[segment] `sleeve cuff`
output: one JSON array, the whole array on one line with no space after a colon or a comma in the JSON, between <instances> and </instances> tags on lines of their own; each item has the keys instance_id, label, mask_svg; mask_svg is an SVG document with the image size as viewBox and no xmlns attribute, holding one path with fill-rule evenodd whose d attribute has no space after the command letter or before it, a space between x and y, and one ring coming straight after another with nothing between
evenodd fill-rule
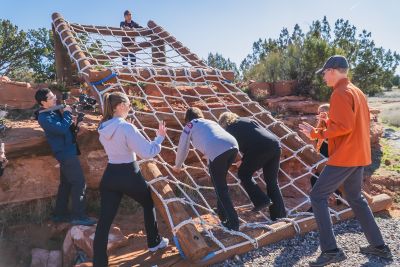
<instances>
[{"instance_id":1,"label":"sleeve cuff","mask_svg":"<svg viewBox=\"0 0 400 267\"><path fill-rule=\"evenodd\" d=\"M154 142L160 145L163 141L164 141L165 137L159 135L155 138Z\"/></svg>"},{"instance_id":2,"label":"sleeve cuff","mask_svg":"<svg viewBox=\"0 0 400 267\"><path fill-rule=\"evenodd\" d=\"M316 130L312 130L310 133L310 137L313 139L324 139L323 133L323 129L314 129Z\"/></svg>"}]
</instances>

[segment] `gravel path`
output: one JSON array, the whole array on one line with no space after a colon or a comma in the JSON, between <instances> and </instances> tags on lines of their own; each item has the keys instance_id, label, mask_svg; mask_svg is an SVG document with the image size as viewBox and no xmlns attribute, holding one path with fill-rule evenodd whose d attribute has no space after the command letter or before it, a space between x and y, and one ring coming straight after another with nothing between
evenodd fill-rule
<instances>
[{"instance_id":1,"label":"gravel path","mask_svg":"<svg viewBox=\"0 0 400 267\"><path fill-rule=\"evenodd\" d=\"M362 254L358 253L359 246L367 245L367 242L357 221L355 220L350 220L334 225L334 230L337 238L338 244L345 252L347 256L346 260L337 264L332 264L329 266L344 266L348 267L357 266L369 267L392 266L400 266L400 218L390 218L383 215L376 218L385 240L391 249L394 257L392 262L372 256L367 257ZM247 266L308 266L308 262L318 256L320 252L318 245L318 232L311 232L301 236L297 236L289 240L283 240L277 243L269 245L225 261L225 262L218 264L212 266L216 267Z\"/></svg>"}]
</instances>

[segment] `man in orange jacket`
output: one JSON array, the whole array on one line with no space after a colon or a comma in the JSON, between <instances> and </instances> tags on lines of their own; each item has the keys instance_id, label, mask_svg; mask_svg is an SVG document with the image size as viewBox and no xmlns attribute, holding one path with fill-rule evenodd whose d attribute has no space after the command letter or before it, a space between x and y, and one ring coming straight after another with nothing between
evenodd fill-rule
<instances>
[{"instance_id":1,"label":"man in orange jacket","mask_svg":"<svg viewBox=\"0 0 400 267\"><path fill-rule=\"evenodd\" d=\"M305 122L299 125L302 132L310 139L328 139L328 150L329 158L325 167L313 188L310 194L310 198L313 210L318 227L320 236L321 255L314 261L310 262L310 266L324 266L334 262L342 261L347 258L343 251L337 247L336 241L328 208L328 198L342 183L344 186L345 196L357 219L370 245L366 247L361 247L360 252L364 254L370 254L389 259L392 258L391 251L384 241L367 202L361 192L364 166L371 164L370 134L370 115L366 97L361 90L351 83L347 76L349 67L346 57L337 55L329 58L323 67L316 72L323 74L327 86L332 87L333 91L330 100L330 108L329 115L324 117L327 125L327 129L317 129Z\"/></svg>"}]
</instances>

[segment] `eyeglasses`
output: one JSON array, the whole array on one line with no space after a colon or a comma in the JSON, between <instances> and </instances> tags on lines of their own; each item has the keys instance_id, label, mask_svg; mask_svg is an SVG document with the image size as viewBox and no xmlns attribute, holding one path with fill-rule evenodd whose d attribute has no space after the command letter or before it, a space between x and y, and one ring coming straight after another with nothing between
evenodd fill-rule
<instances>
[{"instance_id":1,"label":"eyeglasses","mask_svg":"<svg viewBox=\"0 0 400 267\"><path fill-rule=\"evenodd\" d=\"M50 100L57 99L56 95L52 94L47 96L47 100Z\"/></svg>"}]
</instances>

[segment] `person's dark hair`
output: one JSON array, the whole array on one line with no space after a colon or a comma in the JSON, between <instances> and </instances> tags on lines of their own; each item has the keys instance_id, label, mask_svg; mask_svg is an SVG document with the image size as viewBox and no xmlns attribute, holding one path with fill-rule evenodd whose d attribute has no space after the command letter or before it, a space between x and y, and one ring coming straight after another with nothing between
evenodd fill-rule
<instances>
[{"instance_id":1,"label":"person's dark hair","mask_svg":"<svg viewBox=\"0 0 400 267\"><path fill-rule=\"evenodd\" d=\"M124 16L128 16L126 15L130 14L132 13L128 10L125 10L124 12Z\"/></svg>"},{"instance_id":2,"label":"person's dark hair","mask_svg":"<svg viewBox=\"0 0 400 267\"><path fill-rule=\"evenodd\" d=\"M187 109L185 116L185 123L187 123L193 120L193 119L204 118L204 116L202 112L199 108L195 107L190 107L192 108Z\"/></svg>"},{"instance_id":3,"label":"person's dark hair","mask_svg":"<svg viewBox=\"0 0 400 267\"><path fill-rule=\"evenodd\" d=\"M50 89L46 88L42 88L42 89L37 90L35 94L35 99L40 106L42 106L42 103L40 102L45 101L46 103L47 99L47 94L51 92Z\"/></svg>"},{"instance_id":4,"label":"person's dark hair","mask_svg":"<svg viewBox=\"0 0 400 267\"><path fill-rule=\"evenodd\" d=\"M103 117L100 123L104 122L112 118L113 117L116 106L122 102L129 103L129 101L128 97L124 94L120 92L113 92L111 93L107 93L104 95L103 102L104 104Z\"/></svg>"}]
</instances>

